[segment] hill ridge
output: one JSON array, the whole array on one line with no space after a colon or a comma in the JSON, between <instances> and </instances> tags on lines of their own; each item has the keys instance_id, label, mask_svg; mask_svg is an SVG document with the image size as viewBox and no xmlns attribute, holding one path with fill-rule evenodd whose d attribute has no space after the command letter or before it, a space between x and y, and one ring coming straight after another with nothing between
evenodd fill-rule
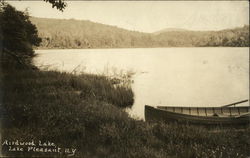
<instances>
[{"instance_id":1,"label":"hill ridge","mask_svg":"<svg viewBox=\"0 0 250 158\"><path fill-rule=\"evenodd\" d=\"M38 48L132 48L167 47L197 47L212 46L247 47L249 46L249 26L245 26L240 28L229 29L218 31L194 31L182 29L176 29L172 28L167 31L163 31L156 33L149 33L134 31L129 30L115 26L94 22L87 20L65 19L57 19L43 18L31 17L31 21L36 25L39 33L39 35L42 39L42 45Z\"/></svg>"}]
</instances>

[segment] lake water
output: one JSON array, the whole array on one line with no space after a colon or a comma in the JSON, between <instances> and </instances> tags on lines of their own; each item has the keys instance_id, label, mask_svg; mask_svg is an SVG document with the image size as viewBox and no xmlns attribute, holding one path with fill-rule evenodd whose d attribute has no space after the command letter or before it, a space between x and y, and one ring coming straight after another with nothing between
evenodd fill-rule
<instances>
[{"instance_id":1,"label":"lake water","mask_svg":"<svg viewBox=\"0 0 250 158\"><path fill-rule=\"evenodd\" d=\"M136 118L144 118L144 105L160 106L218 106L240 101L245 99L249 99L249 48L138 48L134 49L75 49L53 50L37 50L36 52L38 55L34 61L36 65L58 70L70 72L74 71L98 74L104 73L106 74L129 72L136 72L133 77L134 83L131 85L135 95L135 101L131 110L128 110L131 115ZM249 105L249 101L247 103L241 105Z\"/></svg>"}]
</instances>

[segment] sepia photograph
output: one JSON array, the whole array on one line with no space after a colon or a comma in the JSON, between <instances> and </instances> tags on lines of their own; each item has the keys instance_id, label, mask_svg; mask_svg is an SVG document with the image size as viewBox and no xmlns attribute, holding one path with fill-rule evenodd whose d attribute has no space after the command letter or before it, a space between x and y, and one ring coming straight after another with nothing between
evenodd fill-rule
<instances>
[{"instance_id":1,"label":"sepia photograph","mask_svg":"<svg viewBox=\"0 0 250 158\"><path fill-rule=\"evenodd\" d=\"M119 1L42 0L38 1L16 0L0 0L0 158L64 158L68 157L83 158L250 158L250 152L249 58L249 0L207 1L172 0L158 1Z\"/></svg>"}]
</instances>

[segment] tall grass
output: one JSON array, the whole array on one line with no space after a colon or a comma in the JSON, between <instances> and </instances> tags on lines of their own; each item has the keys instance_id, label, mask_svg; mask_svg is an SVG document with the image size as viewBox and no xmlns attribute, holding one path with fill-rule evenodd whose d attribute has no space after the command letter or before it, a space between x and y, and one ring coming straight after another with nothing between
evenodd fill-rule
<instances>
[{"instance_id":1,"label":"tall grass","mask_svg":"<svg viewBox=\"0 0 250 158\"><path fill-rule=\"evenodd\" d=\"M63 147L72 147L77 149L75 157L92 158L165 158L226 158L245 157L249 156L250 138L250 129L241 130L231 129L219 130L219 132L212 132L205 128L201 127L172 124L151 123L131 119L125 111L123 107L130 107L133 102L133 95L131 88L120 85L115 87L113 81L106 77L88 74L74 75L52 71L29 71L28 70L11 73L5 73L1 74L3 91L3 106L6 116L2 129L3 139L40 140L50 140ZM16 154L20 156L21 152ZM54 155L59 157L62 155Z\"/></svg>"}]
</instances>

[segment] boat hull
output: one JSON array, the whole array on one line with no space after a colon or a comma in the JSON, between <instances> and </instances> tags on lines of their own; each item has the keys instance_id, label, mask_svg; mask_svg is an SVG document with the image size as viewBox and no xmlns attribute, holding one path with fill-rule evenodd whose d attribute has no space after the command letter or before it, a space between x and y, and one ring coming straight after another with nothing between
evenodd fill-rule
<instances>
[{"instance_id":1,"label":"boat hull","mask_svg":"<svg viewBox=\"0 0 250 158\"><path fill-rule=\"evenodd\" d=\"M185 114L173 112L157 108L146 105L145 108L145 120L148 121L154 121L169 122L173 122L189 124L206 125L234 125L232 126L241 125L246 125L250 123L250 119L249 114L242 115L236 116L221 117L217 116L198 116Z\"/></svg>"}]
</instances>

